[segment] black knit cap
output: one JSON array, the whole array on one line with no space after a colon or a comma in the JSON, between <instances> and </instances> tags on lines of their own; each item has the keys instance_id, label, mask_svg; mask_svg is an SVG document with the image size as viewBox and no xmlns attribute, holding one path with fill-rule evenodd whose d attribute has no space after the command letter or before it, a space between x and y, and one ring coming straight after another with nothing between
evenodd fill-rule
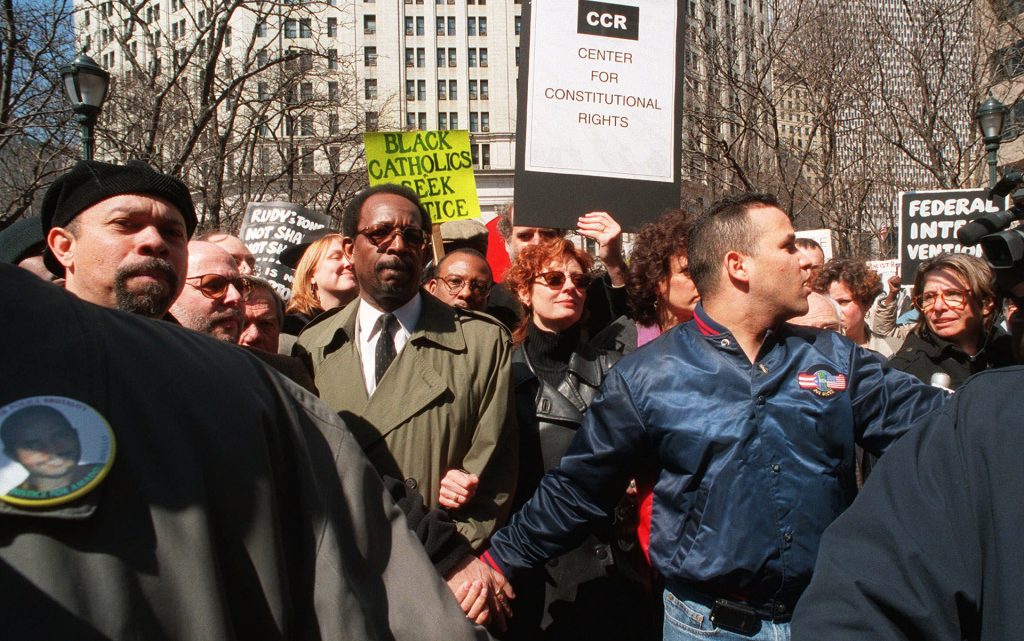
<instances>
[{"instance_id":1,"label":"black knit cap","mask_svg":"<svg viewBox=\"0 0 1024 641\"><path fill-rule=\"evenodd\" d=\"M35 218L22 218L0 232L0 263L16 264L31 255L38 255L43 248L44 240L39 220Z\"/></svg>"},{"instance_id":2,"label":"black knit cap","mask_svg":"<svg viewBox=\"0 0 1024 641\"><path fill-rule=\"evenodd\" d=\"M85 209L105 199L122 194L143 194L161 197L173 204L183 216L189 239L197 226L195 208L190 194L184 183L175 177L157 172L146 163L139 161L129 161L126 166L96 161L79 160L68 172L56 179L48 189L44 197L41 210L42 233L45 238L53 227L63 227ZM58 275L63 275L64 269L48 249L44 255L44 262L51 271Z\"/></svg>"}]
</instances>

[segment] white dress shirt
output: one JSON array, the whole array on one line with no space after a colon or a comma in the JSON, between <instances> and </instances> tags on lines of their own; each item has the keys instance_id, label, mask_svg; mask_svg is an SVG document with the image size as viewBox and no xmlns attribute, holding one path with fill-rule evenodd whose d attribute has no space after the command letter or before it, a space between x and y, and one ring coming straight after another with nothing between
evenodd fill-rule
<instances>
[{"instance_id":1,"label":"white dress shirt","mask_svg":"<svg viewBox=\"0 0 1024 641\"><path fill-rule=\"evenodd\" d=\"M356 325L357 345L363 372L363 377L368 396L372 395L376 389L375 362L376 347L381 334L380 318L385 314L361 298L358 302ZM411 335L415 331L422 309L421 293L417 292L413 298L401 307L392 311L399 323L392 325L391 331L395 346L396 359L401 352Z\"/></svg>"}]
</instances>

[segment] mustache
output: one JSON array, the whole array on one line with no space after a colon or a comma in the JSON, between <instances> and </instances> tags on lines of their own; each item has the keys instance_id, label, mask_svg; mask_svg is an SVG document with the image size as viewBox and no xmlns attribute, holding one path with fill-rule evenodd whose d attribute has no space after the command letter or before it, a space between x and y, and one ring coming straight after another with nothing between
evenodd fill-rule
<instances>
[{"instance_id":1,"label":"mustache","mask_svg":"<svg viewBox=\"0 0 1024 641\"><path fill-rule=\"evenodd\" d=\"M401 272L412 272L414 268L410 262L399 257L397 257L393 260L387 261L382 260L377 262L374 268L375 274L379 275L383 270L388 269Z\"/></svg>"},{"instance_id":2,"label":"mustache","mask_svg":"<svg viewBox=\"0 0 1024 641\"><path fill-rule=\"evenodd\" d=\"M162 277L170 283L172 291L176 291L179 283L179 277L172 264L167 260L155 257L149 257L141 262L130 266L119 268L115 275L115 284L123 286L130 278L143 275L157 275Z\"/></svg>"}]
</instances>

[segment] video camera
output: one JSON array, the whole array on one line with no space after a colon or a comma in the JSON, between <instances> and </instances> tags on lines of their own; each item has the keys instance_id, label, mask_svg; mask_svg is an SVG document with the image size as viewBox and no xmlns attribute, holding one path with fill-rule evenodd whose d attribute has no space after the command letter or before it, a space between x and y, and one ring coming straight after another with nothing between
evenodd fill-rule
<instances>
[{"instance_id":1,"label":"video camera","mask_svg":"<svg viewBox=\"0 0 1024 641\"><path fill-rule=\"evenodd\" d=\"M1012 193L1013 204L1010 209L983 215L960 228L957 233L958 241L965 246L972 246L980 243L984 256L996 273L996 288L999 294L1019 300L1024 298L1024 227L1008 228L1013 221L1024 220L1024 174L1017 171L1006 171L1002 179L989 191L989 200L1001 199Z\"/></svg>"}]
</instances>

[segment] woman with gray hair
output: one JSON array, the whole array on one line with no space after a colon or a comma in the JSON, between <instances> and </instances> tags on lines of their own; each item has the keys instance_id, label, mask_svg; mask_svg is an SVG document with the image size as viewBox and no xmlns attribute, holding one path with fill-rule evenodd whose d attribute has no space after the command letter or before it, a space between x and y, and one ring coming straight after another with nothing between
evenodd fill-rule
<instances>
[{"instance_id":1,"label":"woman with gray hair","mask_svg":"<svg viewBox=\"0 0 1024 641\"><path fill-rule=\"evenodd\" d=\"M891 366L909 373L926 382L956 390L970 375L980 371L1014 364L1009 336L994 323L1001 300L994 290L992 269L982 260L966 254L943 254L922 263L916 273L912 293L912 300L920 315L916 325L900 348L889 361Z\"/></svg>"}]
</instances>

